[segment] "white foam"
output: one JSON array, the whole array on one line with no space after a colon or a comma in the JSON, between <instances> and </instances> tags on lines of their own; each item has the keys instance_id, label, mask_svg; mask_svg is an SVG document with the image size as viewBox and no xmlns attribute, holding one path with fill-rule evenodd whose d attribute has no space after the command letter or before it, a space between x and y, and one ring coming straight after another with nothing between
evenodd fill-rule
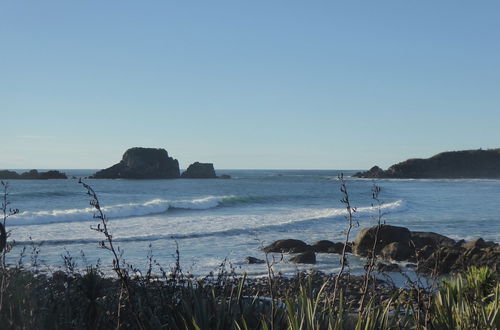
<instances>
[{"instance_id":1,"label":"white foam","mask_svg":"<svg viewBox=\"0 0 500 330\"><path fill-rule=\"evenodd\" d=\"M155 199L142 203L132 203L112 205L101 208L108 218L121 218L143 216L163 213L173 208L178 209L205 210L219 206L223 201L232 196L209 196L204 198L189 200L169 200ZM81 209L73 209L40 211L32 212L28 211L22 212L12 217L9 222L10 226L32 225L69 222L76 222L88 220L92 220L95 209L91 207Z\"/></svg>"}]
</instances>

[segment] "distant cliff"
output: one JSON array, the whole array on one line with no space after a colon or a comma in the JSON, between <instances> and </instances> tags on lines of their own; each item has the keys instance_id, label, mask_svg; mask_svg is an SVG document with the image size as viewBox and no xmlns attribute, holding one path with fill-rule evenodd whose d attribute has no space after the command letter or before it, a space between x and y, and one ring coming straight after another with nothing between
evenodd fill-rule
<instances>
[{"instance_id":1,"label":"distant cliff","mask_svg":"<svg viewBox=\"0 0 500 330\"><path fill-rule=\"evenodd\" d=\"M440 153L428 159L409 159L405 161L391 166L385 171L376 166L365 172L358 172L352 176L363 178L500 178L500 149L496 149L484 150L480 149L478 150L470 150L446 152Z\"/></svg>"},{"instance_id":2,"label":"distant cliff","mask_svg":"<svg viewBox=\"0 0 500 330\"><path fill-rule=\"evenodd\" d=\"M67 179L66 174L58 171L53 170L45 172L39 172L36 170L32 170L20 174L16 172L7 170L0 170L0 179L4 180L19 179L35 180L58 179Z\"/></svg>"},{"instance_id":3,"label":"distant cliff","mask_svg":"<svg viewBox=\"0 0 500 330\"><path fill-rule=\"evenodd\" d=\"M178 178L180 175L179 164L177 160L169 156L165 149L145 148L136 147L127 150L124 154L120 162L108 168L102 170L95 173L91 178L104 179L115 179L119 178L130 179L161 179Z\"/></svg>"}]
</instances>

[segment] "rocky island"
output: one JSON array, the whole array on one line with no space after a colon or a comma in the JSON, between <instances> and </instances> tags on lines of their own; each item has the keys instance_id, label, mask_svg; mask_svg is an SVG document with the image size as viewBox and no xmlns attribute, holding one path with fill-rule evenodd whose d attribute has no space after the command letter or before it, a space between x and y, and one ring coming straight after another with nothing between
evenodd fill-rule
<instances>
[{"instance_id":1,"label":"rocky island","mask_svg":"<svg viewBox=\"0 0 500 330\"><path fill-rule=\"evenodd\" d=\"M369 171L359 172L353 175L354 177L365 178L411 178L415 179L434 178L492 178L496 179L500 178L500 149L493 149L485 150L479 149L477 150L469 150L444 152L427 159L409 159L403 162L393 165L386 170L384 170L377 166L372 167Z\"/></svg>"},{"instance_id":2,"label":"rocky island","mask_svg":"<svg viewBox=\"0 0 500 330\"><path fill-rule=\"evenodd\" d=\"M213 164L211 163L205 163L195 162L188 167L187 170L182 173L181 177L184 178L217 178L214 168Z\"/></svg>"},{"instance_id":3,"label":"rocky island","mask_svg":"<svg viewBox=\"0 0 500 330\"><path fill-rule=\"evenodd\" d=\"M52 170L44 172L39 172L34 169L20 174L14 171L4 170L0 170L0 179L3 180L19 179L32 180L36 180L59 179L67 179L66 174L55 170Z\"/></svg>"},{"instance_id":4,"label":"rocky island","mask_svg":"<svg viewBox=\"0 0 500 330\"><path fill-rule=\"evenodd\" d=\"M147 148L135 147L127 150L124 154L120 162L108 168L96 172L91 178L98 179L116 179L120 178L125 179L163 179L180 178L180 173L178 160L170 157L165 149Z\"/></svg>"}]
</instances>

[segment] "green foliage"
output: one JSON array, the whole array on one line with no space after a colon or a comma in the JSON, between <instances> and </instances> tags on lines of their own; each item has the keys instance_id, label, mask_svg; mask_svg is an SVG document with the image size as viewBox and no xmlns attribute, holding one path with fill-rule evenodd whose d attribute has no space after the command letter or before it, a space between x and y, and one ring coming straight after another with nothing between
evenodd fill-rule
<instances>
[{"instance_id":1,"label":"green foliage","mask_svg":"<svg viewBox=\"0 0 500 330\"><path fill-rule=\"evenodd\" d=\"M497 275L489 269L485 267L480 268L472 267L463 275L459 274L453 279L444 281L440 288L435 298L433 308L431 321L434 329L500 329L500 285Z\"/></svg>"}]
</instances>

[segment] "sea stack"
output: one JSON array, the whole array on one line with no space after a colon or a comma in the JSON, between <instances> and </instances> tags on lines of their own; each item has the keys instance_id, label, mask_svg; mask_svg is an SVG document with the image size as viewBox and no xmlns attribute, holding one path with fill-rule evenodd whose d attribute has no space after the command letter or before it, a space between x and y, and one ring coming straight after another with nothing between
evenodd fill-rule
<instances>
[{"instance_id":1,"label":"sea stack","mask_svg":"<svg viewBox=\"0 0 500 330\"><path fill-rule=\"evenodd\" d=\"M120 162L108 168L96 172L91 178L100 179L117 179L121 178L126 179L165 179L178 178L180 175L179 164L177 160L169 156L165 149L158 148L146 148L136 147L127 150L124 154Z\"/></svg>"},{"instance_id":2,"label":"sea stack","mask_svg":"<svg viewBox=\"0 0 500 330\"><path fill-rule=\"evenodd\" d=\"M187 170L182 173L181 177L184 178L217 178L214 168L214 167L212 163L204 163L196 162L188 166Z\"/></svg>"}]
</instances>

